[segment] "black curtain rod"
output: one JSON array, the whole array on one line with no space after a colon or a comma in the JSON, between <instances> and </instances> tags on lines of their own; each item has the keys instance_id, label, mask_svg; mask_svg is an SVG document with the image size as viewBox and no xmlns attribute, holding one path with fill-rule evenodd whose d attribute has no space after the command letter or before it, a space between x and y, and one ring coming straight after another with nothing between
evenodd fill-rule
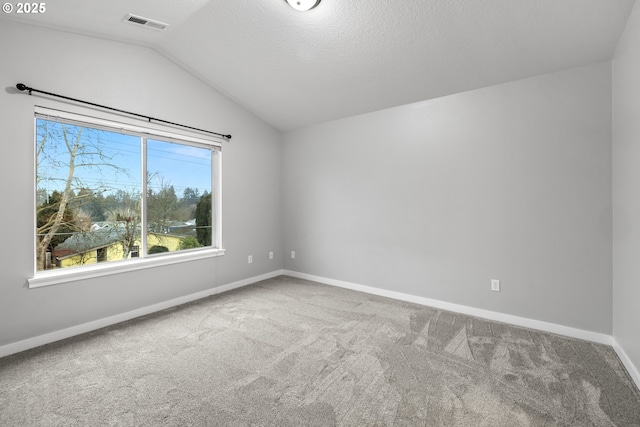
<instances>
[{"instance_id":1,"label":"black curtain rod","mask_svg":"<svg viewBox=\"0 0 640 427\"><path fill-rule=\"evenodd\" d=\"M233 137L229 134L223 134L198 128L164 120L155 118L148 116L115 108L102 105L57 94L36 89L29 87L22 83L17 83L16 88L21 91L28 91L30 96L34 92L35 92L68 100L93 106L130 115L147 119L149 122L153 121L198 131L219 136L228 140Z\"/></svg>"}]
</instances>

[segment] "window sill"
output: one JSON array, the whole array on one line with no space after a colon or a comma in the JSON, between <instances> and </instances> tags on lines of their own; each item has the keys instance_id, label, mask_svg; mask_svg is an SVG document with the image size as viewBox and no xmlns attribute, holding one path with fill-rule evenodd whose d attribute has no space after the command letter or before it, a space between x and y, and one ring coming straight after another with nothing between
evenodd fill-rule
<instances>
[{"instance_id":1,"label":"window sill","mask_svg":"<svg viewBox=\"0 0 640 427\"><path fill-rule=\"evenodd\" d=\"M38 273L35 277L28 279L28 284L29 288L35 288L65 283L123 273L133 271L210 258L225 255L225 249L208 249L206 250L190 251L180 252L172 254L163 254L160 256L151 256L143 259L118 262L119 261L99 264L92 266L44 271Z\"/></svg>"}]
</instances>

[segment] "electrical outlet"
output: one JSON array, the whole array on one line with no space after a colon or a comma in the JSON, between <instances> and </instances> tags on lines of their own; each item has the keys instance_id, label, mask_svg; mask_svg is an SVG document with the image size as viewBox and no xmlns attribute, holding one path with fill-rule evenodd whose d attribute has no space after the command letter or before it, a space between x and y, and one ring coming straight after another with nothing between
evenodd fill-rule
<instances>
[{"instance_id":1,"label":"electrical outlet","mask_svg":"<svg viewBox=\"0 0 640 427\"><path fill-rule=\"evenodd\" d=\"M274 257L274 253L275 252L271 251L269 253L269 259L273 259Z\"/></svg>"},{"instance_id":2,"label":"electrical outlet","mask_svg":"<svg viewBox=\"0 0 640 427\"><path fill-rule=\"evenodd\" d=\"M253 259L252 255L249 255L248 258L248 262L250 265L253 261Z\"/></svg>"},{"instance_id":3,"label":"electrical outlet","mask_svg":"<svg viewBox=\"0 0 640 427\"><path fill-rule=\"evenodd\" d=\"M500 292L500 280L491 279L491 290L496 292Z\"/></svg>"},{"instance_id":4,"label":"electrical outlet","mask_svg":"<svg viewBox=\"0 0 640 427\"><path fill-rule=\"evenodd\" d=\"M294 259L295 259L296 255L295 251L291 251L291 258Z\"/></svg>"}]
</instances>

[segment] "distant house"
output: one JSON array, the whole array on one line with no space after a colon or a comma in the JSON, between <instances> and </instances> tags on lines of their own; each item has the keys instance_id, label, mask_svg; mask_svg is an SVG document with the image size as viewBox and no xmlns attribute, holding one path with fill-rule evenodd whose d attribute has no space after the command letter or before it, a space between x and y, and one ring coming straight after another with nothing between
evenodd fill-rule
<instances>
[{"instance_id":1,"label":"distant house","mask_svg":"<svg viewBox=\"0 0 640 427\"><path fill-rule=\"evenodd\" d=\"M134 258L138 256L139 250L141 244L140 229L137 230L131 246L128 251L125 242L128 240L126 226L112 223L95 223L89 231L77 233L67 239L55 248L52 255L57 268L63 268L121 260L127 258ZM188 226L183 226L178 229L185 234L177 234L147 233L147 248L161 247L164 252L179 251L181 239L191 234Z\"/></svg>"}]
</instances>

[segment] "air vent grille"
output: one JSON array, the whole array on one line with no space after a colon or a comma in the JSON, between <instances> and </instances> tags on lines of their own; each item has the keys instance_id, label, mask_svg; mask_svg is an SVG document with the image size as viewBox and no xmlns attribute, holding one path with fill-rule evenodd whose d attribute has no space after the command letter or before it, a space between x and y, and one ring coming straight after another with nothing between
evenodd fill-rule
<instances>
[{"instance_id":1,"label":"air vent grille","mask_svg":"<svg viewBox=\"0 0 640 427\"><path fill-rule=\"evenodd\" d=\"M123 21L134 24L143 26L157 30L163 30L167 28L168 24L146 18L131 14L129 14Z\"/></svg>"}]
</instances>

